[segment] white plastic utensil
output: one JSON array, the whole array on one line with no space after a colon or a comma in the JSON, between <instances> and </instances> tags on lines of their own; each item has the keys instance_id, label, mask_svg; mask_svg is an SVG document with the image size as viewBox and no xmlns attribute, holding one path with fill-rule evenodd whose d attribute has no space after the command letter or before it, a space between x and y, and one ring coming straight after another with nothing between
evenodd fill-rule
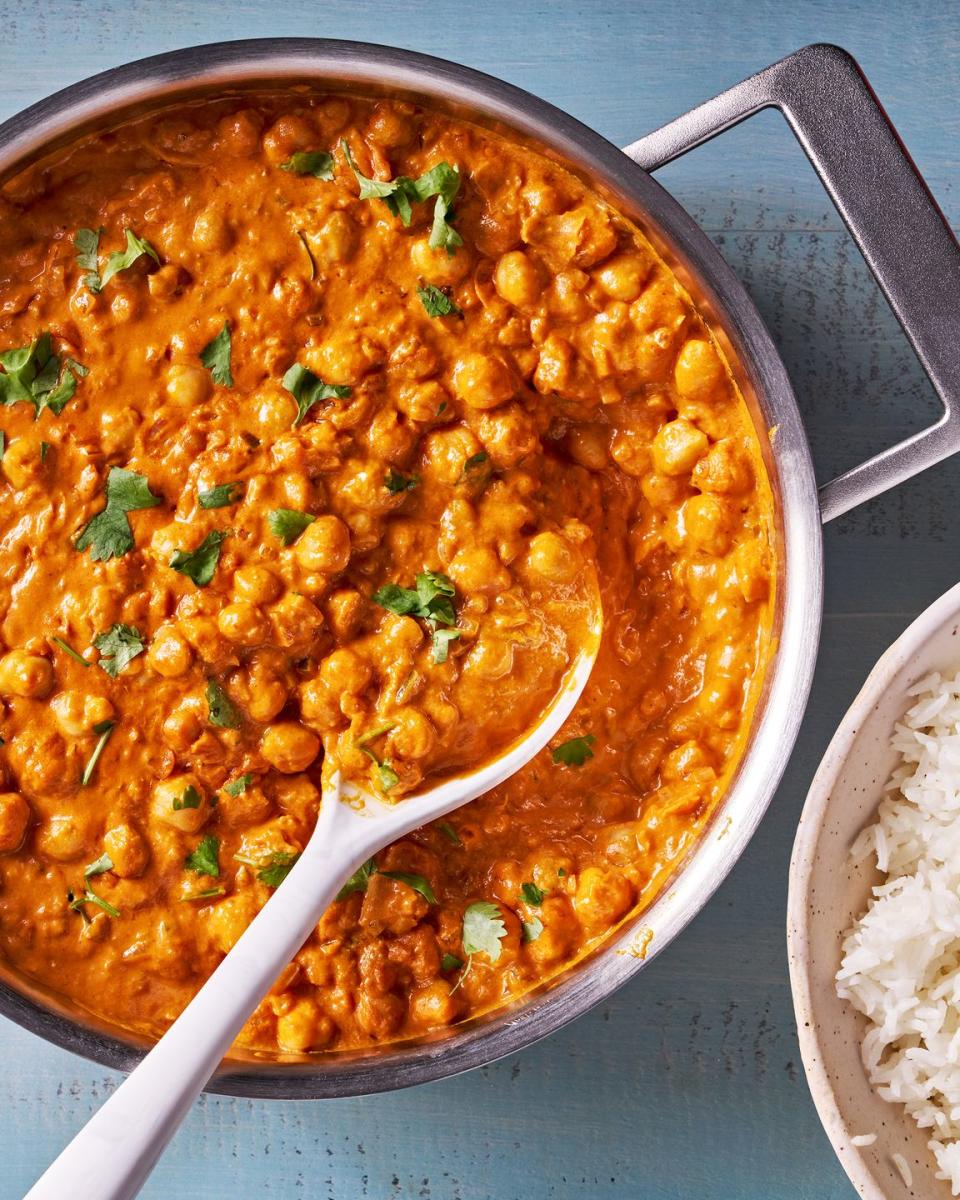
<instances>
[{"instance_id":1,"label":"white plastic utensil","mask_svg":"<svg viewBox=\"0 0 960 1200\"><path fill-rule=\"evenodd\" d=\"M342 786L338 771L325 778L318 821L314 832L294 868L175 1023L35 1184L24 1200L126 1200L137 1195L166 1146L255 1007L301 946L346 879L378 850L412 830L445 815L503 782L542 750L571 713L591 673L599 644L600 612L597 606L588 644L580 650L539 724L522 740L477 771L444 782L425 793L390 804L351 785Z\"/></svg>"}]
</instances>

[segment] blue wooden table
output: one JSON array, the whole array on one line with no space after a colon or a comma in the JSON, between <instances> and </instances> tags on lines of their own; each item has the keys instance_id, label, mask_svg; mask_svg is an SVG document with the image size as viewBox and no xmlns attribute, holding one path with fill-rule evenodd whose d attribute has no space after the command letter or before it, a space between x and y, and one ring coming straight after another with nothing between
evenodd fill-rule
<instances>
[{"instance_id":1,"label":"blue wooden table","mask_svg":"<svg viewBox=\"0 0 960 1200\"><path fill-rule=\"evenodd\" d=\"M702 915L652 966L606 1004L539 1046L470 1075L398 1094L342 1102L282 1104L204 1097L143 1192L153 1200L296 1197L312 1200L545 1200L562 1197L661 1200L846 1200L853 1195L821 1130L806 1088L795 1037L784 943L786 881L791 842L807 785L833 729L877 656L911 619L960 575L957 535L960 458L835 523L827 532L826 621L814 696L786 779L748 853ZM621 144L809 40L835 40L858 57L952 223L960 225L960 185L955 178L960 140L960 13L954 0L872 1L689 0L684 4L574 0L289 0L272 6L257 0L44 0L0 0L0 117L84 76L144 54L229 37L320 35L393 43L460 60L537 92ZM767 113L661 173L664 182L708 230L747 284L777 339L802 403L821 480L929 422L936 400L848 237L779 116ZM0 1196L16 1198L117 1083L117 1077L0 1021Z\"/></svg>"}]
</instances>

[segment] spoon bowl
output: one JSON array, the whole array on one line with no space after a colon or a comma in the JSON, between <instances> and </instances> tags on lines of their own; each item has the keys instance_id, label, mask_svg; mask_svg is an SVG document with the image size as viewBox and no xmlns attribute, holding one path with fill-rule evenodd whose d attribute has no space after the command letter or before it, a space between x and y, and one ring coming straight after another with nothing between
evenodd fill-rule
<instances>
[{"instance_id":1,"label":"spoon bowl","mask_svg":"<svg viewBox=\"0 0 960 1200\"><path fill-rule=\"evenodd\" d=\"M448 814L505 781L546 747L572 712L587 683L599 649L602 615L595 572L584 581L592 603L581 644L535 727L475 770L445 779L423 793L392 802L342 776L338 767L325 764L319 815L313 833L291 871L170 1029L34 1185L24 1200L128 1200L136 1196L199 1093L270 986L305 941L346 880L380 849L415 829Z\"/></svg>"}]
</instances>

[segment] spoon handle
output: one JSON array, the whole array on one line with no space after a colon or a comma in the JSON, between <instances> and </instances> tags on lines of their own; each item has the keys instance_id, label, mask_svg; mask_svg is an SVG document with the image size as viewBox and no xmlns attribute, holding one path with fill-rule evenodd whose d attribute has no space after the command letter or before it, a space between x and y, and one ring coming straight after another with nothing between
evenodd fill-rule
<instances>
[{"instance_id":1,"label":"spoon handle","mask_svg":"<svg viewBox=\"0 0 960 1200\"><path fill-rule=\"evenodd\" d=\"M34 1185L24 1200L128 1200L136 1196L172 1136L248 1018L286 964L293 958L345 879L365 857L365 847L336 816L348 807L339 803L339 796L325 797L316 830L297 864L174 1024Z\"/></svg>"}]
</instances>

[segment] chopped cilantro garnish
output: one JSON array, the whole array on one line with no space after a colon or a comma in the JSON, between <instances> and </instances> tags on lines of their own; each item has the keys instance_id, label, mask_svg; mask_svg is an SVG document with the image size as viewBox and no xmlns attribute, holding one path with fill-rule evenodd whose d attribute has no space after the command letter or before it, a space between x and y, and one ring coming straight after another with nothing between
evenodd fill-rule
<instances>
[{"instance_id":1,"label":"chopped cilantro garnish","mask_svg":"<svg viewBox=\"0 0 960 1200\"><path fill-rule=\"evenodd\" d=\"M528 905L535 906L541 905L546 893L534 883L530 882L524 882L521 887L521 894L523 899Z\"/></svg>"},{"instance_id":2,"label":"chopped cilantro garnish","mask_svg":"<svg viewBox=\"0 0 960 1200\"><path fill-rule=\"evenodd\" d=\"M159 256L154 248L145 240L140 238L128 227L125 231L126 245L124 250L111 253L100 281L100 290L119 272L129 269L138 260L145 255L151 257L155 262L160 263Z\"/></svg>"},{"instance_id":3,"label":"chopped cilantro garnish","mask_svg":"<svg viewBox=\"0 0 960 1200\"><path fill-rule=\"evenodd\" d=\"M334 181L334 158L331 153L324 151L298 151L293 153L287 161L281 164L282 170L298 175L310 175L325 181Z\"/></svg>"},{"instance_id":4,"label":"chopped cilantro garnish","mask_svg":"<svg viewBox=\"0 0 960 1200\"><path fill-rule=\"evenodd\" d=\"M441 822L437 827L447 840L454 846L460 846L463 844L457 832L449 822Z\"/></svg>"},{"instance_id":5,"label":"chopped cilantro garnish","mask_svg":"<svg viewBox=\"0 0 960 1200\"><path fill-rule=\"evenodd\" d=\"M82 228L77 231L74 238L74 245L76 252L76 260L79 267L87 272L82 281L89 291L97 293L102 289L102 283L98 270L98 254L100 238L104 231L103 227L96 229Z\"/></svg>"},{"instance_id":6,"label":"chopped cilantro garnish","mask_svg":"<svg viewBox=\"0 0 960 1200\"><path fill-rule=\"evenodd\" d=\"M223 790L233 797L238 797L248 789L252 782L253 778L252 774L243 774L229 783L224 785Z\"/></svg>"},{"instance_id":7,"label":"chopped cilantro garnish","mask_svg":"<svg viewBox=\"0 0 960 1200\"><path fill-rule=\"evenodd\" d=\"M502 918L502 913L497 904L487 901L478 901L468 906L464 913L462 932L463 947L468 956L478 953L485 953L492 964L498 962L502 952L501 942L506 936L506 927Z\"/></svg>"},{"instance_id":8,"label":"chopped cilantro garnish","mask_svg":"<svg viewBox=\"0 0 960 1200\"><path fill-rule=\"evenodd\" d=\"M226 890L223 886L219 886L199 891L190 895L181 897L182 902L192 902L205 900L220 897L226 895Z\"/></svg>"},{"instance_id":9,"label":"chopped cilantro garnish","mask_svg":"<svg viewBox=\"0 0 960 1200\"><path fill-rule=\"evenodd\" d=\"M375 860L371 858L361 865L350 877L336 895L336 900L342 900L354 893L362 893L366 891L370 879L377 871Z\"/></svg>"},{"instance_id":10,"label":"chopped cilantro garnish","mask_svg":"<svg viewBox=\"0 0 960 1200\"><path fill-rule=\"evenodd\" d=\"M71 891L67 892L68 907L72 910L80 913L86 919L83 907L85 904L92 903L99 907L110 916L117 919L122 915L117 908L93 892L90 888L86 888L83 894L78 896Z\"/></svg>"},{"instance_id":11,"label":"chopped cilantro garnish","mask_svg":"<svg viewBox=\"0 0 960 1200\"><path fill-rule=\"evenodd\" d=\"M108 630L94 638L93 644L100 652L99 666L113 678L120 674L131 661L145 650L146 644L137 627L116 623Z\"/></svg>"},{"instance_id":12,"label":"chopped cilantro garnish","mask_svg":"<svg viewBox=\"0 0 960 1200\"><path fill-rule=\"evenodd\" d=\"M292 394L298 405L298 414L293 427L299 426L313 406L327 399L346 399L352 394L349 386L327 384L310 370L298 363L294 363L283 376L282 386Z\"/></svg>"},{"instance_id":13,"label":"chopped cilantro garnish","mask_svg":"<svg viewBox=\"0 0 960 1200\"><path fill-rule=\"evenodd\" d=\"M221 545L227 536L227 532L217 530L209 533L197 549L191 552L176 550L168 566L189 578L198 586L206 586L211 582L220 558Z\"/></svg>"},{"instance_id":14,"label":"chopped cilantro garnish","mask_svg":"<svg viewBox=\"0 0 960 1200\"><path fill-rule=\"evenodd\" d=\"M399 782L399 776L388 761L384 761L378 765L377 772L378 783L381 789L385 792L392 790Z\"/></svg>"},{"instance_id":15,"label":"chopped cilantro garnish","mask_svg":"<svg viewBox=\"0 0 960 1200\"><path fill-rule=\"evenodd\" d=\"M543 932L544 926L542 921L539 918L535 917L530 920L524 920L521 922L522 928L522 942L529 943L537 940Z\"/></svg>"},{"instance_id":16,"label":"chopped cilantro garnish","mask_svg":"<svg viewBox=\"0 0 960 1200\"><path fill-rule=\"evenodd\" d=\"M447 662L449 643L460 638L461 634L459 630L443 629L437 629L433 631L432 648L432 661L437 664Z\"/></svg>"},{"instance_id":17,"label":"chopped cilantro garnish","mask_svg":"<svg viewBox=\"0 0 960 1200\"><path fill-rule=\"evenodd\" d=\"M288 546L295 542L305 529L316 520L315 516L301 511L283 508L271 510L267 517L267 523L271 533Z\"/></svg>"},{"instance_id":18,"label":"chopped cilantro garnish","mask_svg":"<svg viewBox=\"0 0 960 1200\"><path fill-rule=\"evenodd\" d=\"M212 509L229 506L237 502L243 494L243 485L239 482L231 482L217 485L209 489L197 491L198 500L201 507L205 509Z\"/></svg>"},{"instance_id":19,"label":"chopped cilantro garnish","mask_svg":"<svg viewBox=\"0 0 960 1200\"><path fill-rule=\"evenodd\" d=\"M53 636L50 640L72 658L83 666L90 667L90 662L86 659L63 639L57 636Z\"/></svg>"},{"instance_id":20,"label":"chopped cilantro garnish","mask_svg":"<svg viewBox=\"0 0 960 1200\"><path fill-rule=\"evenodd\" d=\"M455 303L449 295L449 290L430 284L417 287L417 293L428 316L435 318L453 315L462 316L463 312Z\"/></svg>"},{"instance_id":21,"label":"chopped cilantro garnish","mask_svg":"<svg viewBox=\"0 0 960 1200\"><path fill-rule=\"evenodd\" d=\"M92 778L94 771L115 726L115 722L109 721L104 721L93 726L93 732L99 735L99 739L85 766L81 776L81 786L88 786Z\"/></svg>"},{"instance_id":22,"label":"chopped cilantro garnish","mask_svg":"<svg viewBox=\"0 0 960 1200\"><path fill-rule=\"evenodd\" d=\"M416 575L414 590L391 583L382 586L370 597L374 602L392 612L402 615L410 615L426 621L433 632L432 657L435 663L446 662L450 642L460 637L460 631L452 629L438 629L437 625L452 626L457 622L452 598L456 595L454 584L445 575L427 570Z\"/></svg>"},{"instance_id":23,"label":"chopped cilantro garnish","mask_svg":"<svg viewBox=\"0 0 960 1200\"><path fill-rule=\"evenodd\" d=\"M405 884L421 895L429 904L434 905L438 903L430 883L421 875L394 871L384 871L379 873L385 877L396 880Z\"/></svg>"},{"instance_id":24,"label":"chopped cilantro garnish","mask_svg":"<svg viewBox=\"0 0 960 1200\"><path fill-rule=\"evenodd\" d=\"M444 953L441 959L441 970L447 972L460 969L464 964L463 960L450 953Z\"/></svg>"},{"instance_id":25,"label":"chopped cilantro garnish","mask_svg":"<svg viewBox=\"0 0 960 1200\"><path fill-rule=\"evenodd\" d=\"M89 878L113 870L114 866L113 861L108 853L104 853L97 859L86 866L84 870L84 877Z\"/></svg>"},{"instance_id":26,"label":"chopped cilantro garnish","mask_svg":"<svg viewBox=\"0 0 960 1200\"><path fill-rule=\"evenodd\" d=\"M206 696L209 712L210 724L218 727L235 729L239 727L242 722L242 715L235 705L231 702L224 689L217 680L210 678L207 683Z\"/></svg>"},{"instance_id":27,"label":"chopped cilantro garnish","mask_svg":"<svg viewBox=\"0 0 960 1200\"><path fill-rule=\"evenodd\" d=\"M5 370L0 376L0 404L9 405L23 401L34 405L36 420L45 409L49 409L58 416L76 391L77 381L88 373L85 367L68 357L62 362L54 351L50 333L44 331L28 346L0 352L0 364Z\"/></svg>"},{"instance_id":28,"label":"chopped cilantro garnish","mask_svg":"<svg viewBox=\"0 0 960 1200\"><path fill-rule=\"evenodd\" d=\"M186 857L185 862L186 868L202 875L220 877L219 856L220 841L212 835L206 835L193 852Z\"/></svg>"},{"instance_id":29,"label":"chopped cilantro garnish","mask_svg":"<svg viewBox=\"0 0 960 1200\"><path fill-rule=\"evenodd\" d=\"M132 511L150 508L162 503L161 498L152 494L146 477L125 469L110 467L106 488L106 507L85 526L76 542L76 549L81 552L89 547L93 561L104 560L125 555L134 545L132 531L127 514Z\"/></svg>"},{"instance_id":30,"label":"chopped cilantro garnish","mask_svg":"<svg viewBox=\"0 0 960 1200\"><path fill-rule=\"evenodd\" d=\"M282 852L276 852L271 855L269 863L259 870L256 878L268 886L276 888L283 882L298 860L300 855L296 853Z\"/></svg>"},{"instance_id":31,"label":"chopped cilantro garnish","mask_svg":"<svg viewBox=\"0 0 960 1200\"><path fill-rule=\"evenodd\" d=\"M398 472L391 468L386 475L384 485L389 492L394 495L414 490L420 482L420 478L416 475L406 476Z\"/></svg>"},{"instance_id":32,"label":"chopped cilantro garnish","mask_svg":"<svg viewBox=\"0 0 960 1200\"><path fill-rule=\"evenodd\" d=\"M231 368L231 360L232 342L230 325L229 321L225 321L223 326L219 333L203 347L199 355L201 364L209 370L215 383L228 388L233 388L234 384Z\"/></svg>"},{"instance_id":33,"label":"chopped cilantro garnish","mask_svg":"<svg viewBox=\"0 0 960 1200\"><path fill-rule=\"evenodd\" d=\"M193 785L189 785L179 797L174 797L172 804L173 811L181 811L185 809L196 809L200 808L202 801L199 793Z\"/></svg>"},{"instance_id":34,"label":"chopped cilantro garnish","mask_svg":"<svg viewBox=\"0 0 960 1200\"><path fill-rule=\"evenodd\" d=\"M594 757L594 752L591 748L596 739L592 733L587 735L573 738L563 743L552 750L553 763L580 767L588 760Z\"/></svg>"}]
</instances>

